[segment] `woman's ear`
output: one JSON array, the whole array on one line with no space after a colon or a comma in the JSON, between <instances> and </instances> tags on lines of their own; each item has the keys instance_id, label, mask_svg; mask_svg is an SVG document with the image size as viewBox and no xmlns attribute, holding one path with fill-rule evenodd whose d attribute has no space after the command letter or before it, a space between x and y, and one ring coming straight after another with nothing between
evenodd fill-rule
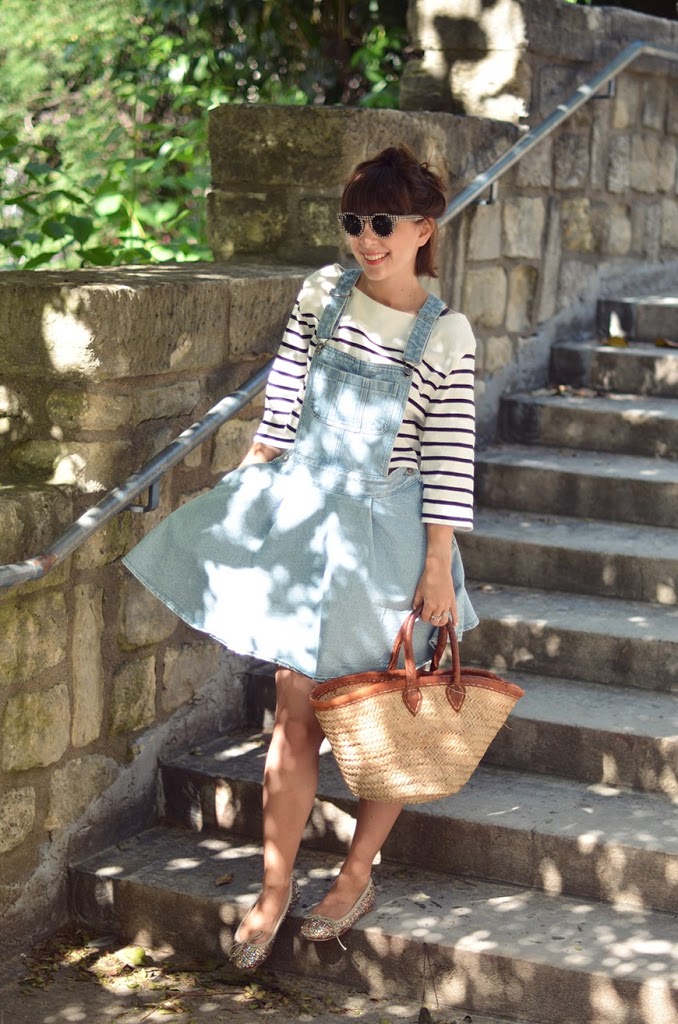
<instances>
[{"instance_id":1,"label":"woman's ear","mask_svg":"<svg viewBox=\"0 0 678 1024\"><path fill-rule=\"evenodd\" d=\"M431 218L424 217L418 224L419 233L418 242L418 246L421 247L427 243L433 234L435 227L435 221Z\"/></svg>"}]
</instances>

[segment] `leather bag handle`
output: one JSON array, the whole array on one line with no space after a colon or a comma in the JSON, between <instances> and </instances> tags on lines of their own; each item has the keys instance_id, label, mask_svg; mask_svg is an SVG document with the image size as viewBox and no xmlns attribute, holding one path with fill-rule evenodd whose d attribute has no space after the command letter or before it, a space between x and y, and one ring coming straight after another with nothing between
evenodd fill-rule
<instances>
[{"instance_id":1,"label":"leather bag handle","mask_svg":"<svg viewBox=\"0 0 678 1024\"><path fill-rule=\"evenodd\" d=\"M416 715L420 709L422 697L421 689L418 685L419 677L425 672L416 668L413 650L413 628L419 612L413 611L408 616L396 636L388 669L390 671L396 670L401 648L404 652L406 683L402 691L403 701L411 714ZM426 674L439 671L439 665L448 643L450 644L452 656L452 669L446 685L446 698L456 712L460 711L465 698L465 688L461 680L461 672L458 642L449 620L438 628L438 638L430 669Z\"/></svg>"}]
</instances>

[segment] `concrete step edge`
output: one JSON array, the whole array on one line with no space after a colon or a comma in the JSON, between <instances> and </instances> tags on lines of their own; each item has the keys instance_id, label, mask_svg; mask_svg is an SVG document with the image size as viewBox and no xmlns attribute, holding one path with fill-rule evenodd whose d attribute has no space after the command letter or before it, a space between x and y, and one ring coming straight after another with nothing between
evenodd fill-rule
<instances>
[{"instance_id":1,"label":"concrete step edge","mask_svg":"<svg viewBox=\"0 0 678 1024\"><path fill-rule=\"evenodd\" d=\"M657 557L671 561L678 558L678 528L654 526L650 524L638 524L606 519L591 519L557 513L549 514L481 506L475 512L473 534L457 536L461 549L474 534L500 538L509 537L527 544L547 544L552 547L589 553L621 554L639 558Z\"/></svg>"},{"instance_id":2,"label":"concrete step edge","mask_svg":"<svg viewBox=\"0 0 678 1024\"><path fill-rule=\"evenodd\" d=\"M578 781L481 765L460 793L445 799L406 807L385 846L385 855L420 867L431 866L448 873L490 878L550 890L556 883L562 891L594 899L678 911L678 899L665 890L666 871L678 852L678 826L673 803L664 796L631 792L608 785L588 785ZM168 820L184 826L219 827L254 836L259 836L262 780L266 738L241 736L216 741L199 754L191 754L163 763L161 769ZM317 798L304 839L313 848L340 850L352 833L357 800L348 790L327 747L321 757ZM544 859L553 861L552 876L544 875ZM625 864L623 872L608 869L611 862Z\"/></svg>"},{"instance_id":3,"label":"concrete step edge","mask_svg":"<svg viewBox=\"0 0 678 1024\"><path fill-rule=\"evenodd\" d=\"M603 479L623 479L633 482L669 483L675 485L678 481L678 463L671 460L636 455L618 454L611 458L609 453L600 453L593 450L507 443L480 448L476 454L476 462L482 465L510 466L514 471L523 467L549 472L585 474Z\"/></svg>"},{"instance_id":4,"label":"concrete step edge","mask_svg":"<svg viewBox=\"0 0 678 1024\"><path fill-rule=\"evenodd\" d=\"M607 906L541 894L501 884L454 880L421 870L413 874L396 864L382 863L375 871L379 904L345 936L346 954L334 943L305 943L298 935L300 919L321 896L337 868L336 859L303 850L296 865L303 898L281 930L269 963L271 968L341 979L344 984L376 994L420 998L426 949L441 1005L466 1005L473 1012L539 1020L546 1024L643 1024L648 1003L653 1007L652 1024L673 1024L678 974L669 967L669 951L675 941L676 918L663 913L618 911ZM142 941L145 935L205 955L224 955L238 922L259 891L260 847L251 843L161 829L140 836L125 849L117 846L71 870L73 912L90 927L113 928L127 940ZM215 885L225 871L233 877L229 885ZM667 951L659 963L652 950L659 947Z\"/></svg>"}]
</instances>

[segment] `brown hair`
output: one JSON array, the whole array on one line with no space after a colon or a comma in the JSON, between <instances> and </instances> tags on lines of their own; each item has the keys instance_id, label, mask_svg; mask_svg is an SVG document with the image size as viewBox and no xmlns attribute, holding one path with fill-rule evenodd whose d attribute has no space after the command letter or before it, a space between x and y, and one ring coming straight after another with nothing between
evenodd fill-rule
<instances>
[{"instance_id":1,"label":"brown hair","mask_svg":"<svg viewBox=\"0 0 678 1024\"><path fill-rule=\"evenodd\" d=\"M441 178L426 162L422 163L406 145L386 148L374 157L358 165L345 185L341 199L341 211L365 215L380 212L399 214L418 214L434 221L434 230L429 240L418 251L415 264L415 273L419 276L437 277L434 262L437 234L435 219L443 213L446 207L445 187Z\"/></svg>"}]
</instances>

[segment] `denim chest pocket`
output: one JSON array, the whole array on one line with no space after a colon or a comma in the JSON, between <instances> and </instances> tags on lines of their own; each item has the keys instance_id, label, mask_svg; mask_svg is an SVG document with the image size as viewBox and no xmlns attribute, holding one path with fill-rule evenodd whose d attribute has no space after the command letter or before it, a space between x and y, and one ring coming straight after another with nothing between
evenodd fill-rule
<instances>
[{"instance_id":1,"label":"denim chest pocket","mask_svg":"<svg viewBox=\"0 0 678 1024\"><path fill-rule=\"evenodd\" d=\"M393 382L365 377L332 367L324 366L316 375L310 398L311 410L315 418L330 426L357 433L372 435L383 434L393 427L393 420L401 404L397 386Z\"/></svg>"}]
</instances>

